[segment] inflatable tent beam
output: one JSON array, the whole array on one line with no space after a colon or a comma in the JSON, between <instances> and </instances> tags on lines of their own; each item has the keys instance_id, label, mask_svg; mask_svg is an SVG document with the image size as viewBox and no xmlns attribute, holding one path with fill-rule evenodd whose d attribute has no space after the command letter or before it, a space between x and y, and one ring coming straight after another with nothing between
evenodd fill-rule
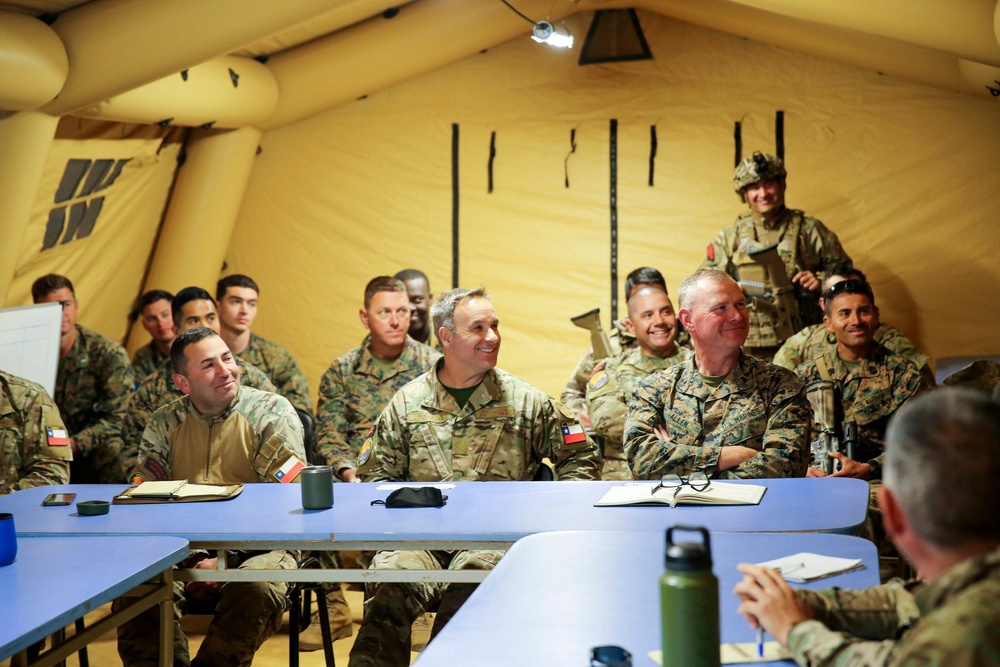
<instances>
[{"instance_id":1,"label":"inflatable tent beam","mask_svg":"<svg viewBox=\"0 0 1000 667\"><path fill-rule=\"evenodd\" d=\"M3 223L0 227L0 284L8 285L0 293L0 308L7 305L8 292L17 267L45 164L58 124L58 118L31 111L22 111L0 119L0 173L6 175L0 181L0 219Z\"/></svg>"},{"instance_id":2,"label":"inflatable tent beam","mask_svg":"<svg viewBox=\"0 0 1000 667\"><path fill-rule=\"evenodd\" d=\"M173 292L190 285L201 286L213 293L235 226L256 153L261 133L251 127L234 130L194 130L188 142L186 159L178 174L172 195L144 284L143 292L153 289L163 289ZM133 327L130 333L128 346L130 350L147 339L146 333L139 327Z\"/></svg>"},{"instance_id":3,"label":"inflatable tent beam","mask_svg":"<svg viewBox=\"0 0 1000 667\"><path fill-rule=\"evenodd\" d=\"M3 75L0 85L0 110L18 111L35 109L51 101L61 90L66 80L69 68L67 54L60 39L50 27L41 21L32 17L0 10L0 71Z\"/></svg>"}]
</instances>

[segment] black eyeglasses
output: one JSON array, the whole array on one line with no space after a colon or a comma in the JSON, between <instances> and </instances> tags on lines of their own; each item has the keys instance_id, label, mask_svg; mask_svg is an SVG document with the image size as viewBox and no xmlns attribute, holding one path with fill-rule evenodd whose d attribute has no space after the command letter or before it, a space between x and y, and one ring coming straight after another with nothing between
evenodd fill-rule
<instances>
[{"instance_id":1,"label":"black eyeglasses","mask_svg":"<svg viewBox=\"0 0 1000 667\"><path fill-rule=\"evenodd\" d=\"M711 482L706 473L698 471L685 478L675 474L664 475L656 486L652 490L653 495L662 488L670 489L674 489L675 496L683 485L689 485L695 492L702 492L709 488Z\"/></svg>"},{"instance_id":2,"label":"black eyeglasses","mask_svg":"<svg viewBox=\"0 0 1000 667\"><path fill-rule=\"evenodd\" d=\"M864 294L873 299L873 294L870 286L866 281L855 279L849 279L838 282L826 289L822 296L824 300L828 302L838 295L846 293L851 294Z\"/></svg>"},{"instance_id":3,"label":"black eyeglasses","mask_svg":"<svg viewBox=\"0 0 1000 667\"><path fill-rule=\"evenodd\" d=\"M591 667L632 667L631 653L619 646L612 645L592 647L591 663Z\"/></svg>"}]
</instances>

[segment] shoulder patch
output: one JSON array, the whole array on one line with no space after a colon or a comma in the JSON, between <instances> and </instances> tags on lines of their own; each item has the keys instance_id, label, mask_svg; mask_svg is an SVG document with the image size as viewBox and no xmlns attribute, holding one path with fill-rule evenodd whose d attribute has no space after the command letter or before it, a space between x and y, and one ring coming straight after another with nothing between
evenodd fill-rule
<instances>
[{"instance_id":1,"label":"shoulder patch","mask_svg":"<svg viewBox=\"0 0 1000 667\"><path fill-rule=\"evenodd\" d=\"M370 457L373 447L373 441L370 433L369 436L365 441L359 453L358 462L358 467L362 466ZM372 430L373 433L374 428Z\"/></svg>"},{"instance_id":2,"label":"shoulder patch","mask_svg":"<svg viewBox=\"0 0 1000 667\"><path fill-rule=\"evenodd\" d=\"M607 371L602 370L593 374L588 381L588 389L592 390L597 390L606 384L609 379L609 375Z\"/></svg>"},{"instance_id":3,"label":"shoulder patch","mask_svg":"<svg viewBox=\"0 0 1000 667\"><path fill-rule=\"evenodd\" d=\"M552 401L561 418L564 423L578 423L578 418L575 412L570 408L561 402L559 401Z\"/></svg>"},{"instance_id":4,"label":"shoulder patch","mask_svg":"<svg viewBox=\"0 0 1000 667\"><path fill-rule=\"evenodd\" d=\"M714 261L715 257L714 244L710 243L707 247L706 252L706 256L709 261Z\"/></svg>"},{"instance_id":5,"label":"shoulder patch","mask_svg":"<svg viewBox=\"0 0 1000 667\"><path fill-rule=\"evenodd\" d=\"M607 359L602 359L604 360L599 361L592 371L590 376L591 378L598 373L604 370L607 363Z\"/></svg>"}]
</instances>

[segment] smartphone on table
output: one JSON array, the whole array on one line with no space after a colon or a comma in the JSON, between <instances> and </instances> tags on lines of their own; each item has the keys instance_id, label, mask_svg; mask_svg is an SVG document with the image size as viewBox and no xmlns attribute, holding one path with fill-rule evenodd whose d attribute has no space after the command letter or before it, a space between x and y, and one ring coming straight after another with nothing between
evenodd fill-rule
<instances>
[{"instance_id":1,"label":"smartphone on table","mask_svg":"<svg viewBox=\"0 0 1000 667\"><path fill-rule=\"evenodd\" d=\"M42 506L65 506L70 505L74 500L77 494L73 493L53 493L46 496L42 503Z\"/></svg>"}]
</instances>

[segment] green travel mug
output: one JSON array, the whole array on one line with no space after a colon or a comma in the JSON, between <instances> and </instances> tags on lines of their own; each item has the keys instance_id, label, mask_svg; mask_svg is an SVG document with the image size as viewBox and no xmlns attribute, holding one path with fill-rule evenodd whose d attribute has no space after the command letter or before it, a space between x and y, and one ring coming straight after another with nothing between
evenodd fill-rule
<instances>
[{"instance_id":1,"label":"green travel mug","mask_svg":"<svg viewBox=\"0 0 1000 667\"><path fill-rule=\"evenodd\" d=\"M320 510L332 508L334 502L333 493L333 475L331 466L307 466L300 471L300 482L303 508L307 510Z\"/></svg>"},{"instance_id":2,"label":"green travel mug","mask_svg":"<svg viewBox=\"0 0 1000 667\"><path fill-rule=\"evenodd\" d=\"M719 592L718 579L713 575L709 533L705 528L676 525L666 530L666 570L660 581L662 636L662 667L720 667L720 647ZM674 531L700 532L704 540L700 543L678 543L673 540Z\"/></svg>"}]
</instances>

